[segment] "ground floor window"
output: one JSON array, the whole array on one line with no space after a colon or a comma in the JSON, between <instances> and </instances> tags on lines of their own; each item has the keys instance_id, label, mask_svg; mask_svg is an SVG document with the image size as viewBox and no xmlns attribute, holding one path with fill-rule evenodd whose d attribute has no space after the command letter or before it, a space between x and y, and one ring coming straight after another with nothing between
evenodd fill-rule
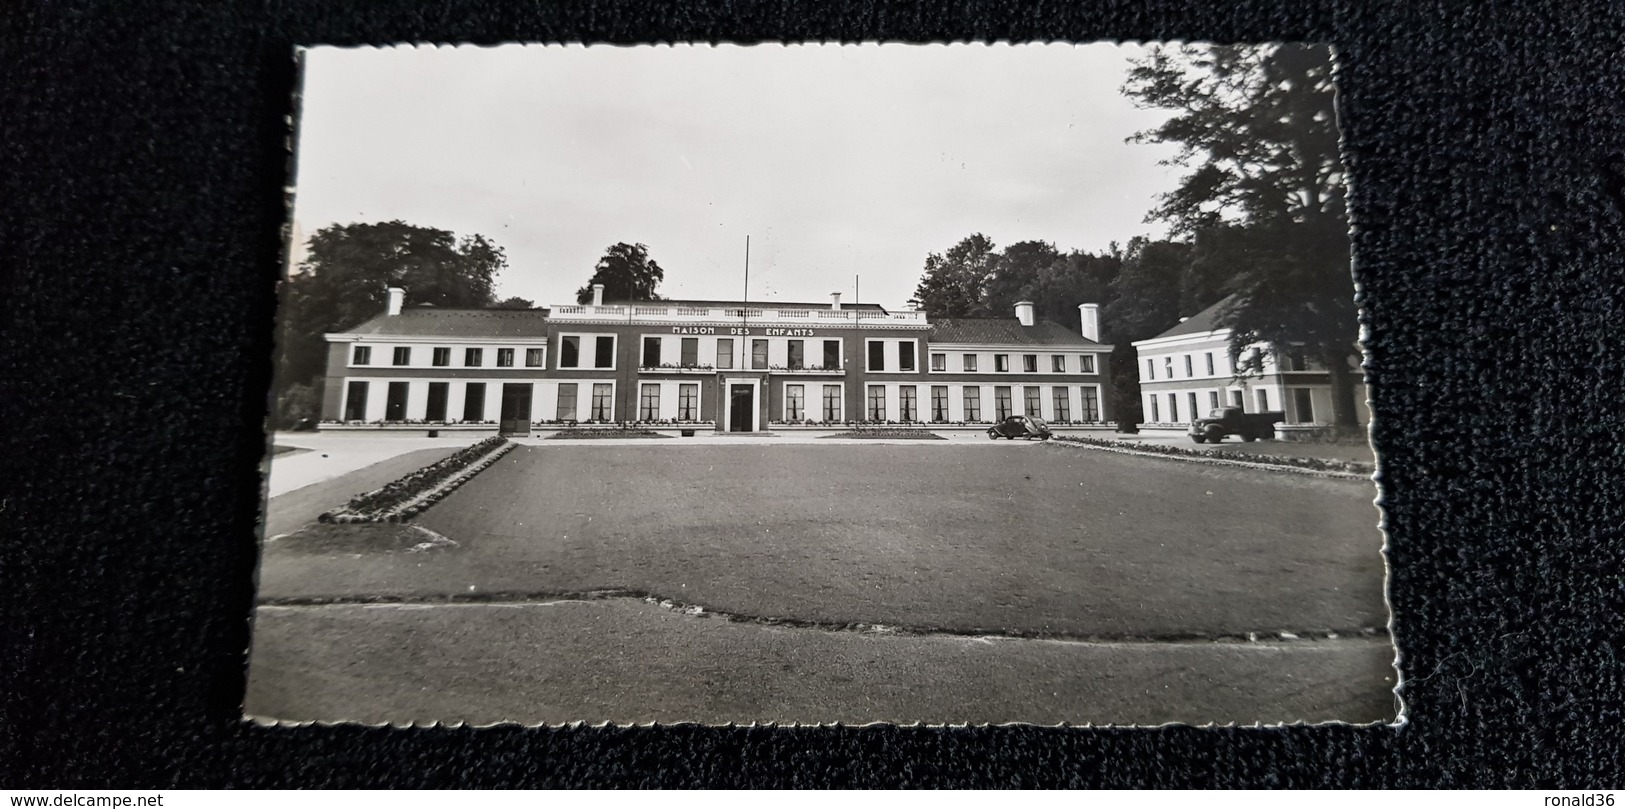
<instances>
[{"instance_id":1,"label":"ground floor window","mask_svg":"<svg viewBox=\"0 0 1625 809\"><path fill-rule=\"evenodd\" d=\"M1150 423L1160 423L1161 421L1158 400L1154 393L1148 397L1150 405Z\"/></svg>"},{"instance_id":2,"label":"ground floor window","mask_svg":"<svg viewBox=\"0 0 1625 809\"><path fill-rule=\"evenodd\" d=\"M558 387L556 420L562 422L570 422L578 419L578 383L560 383Z\"/></svg>"},{"instance_id":3,"label":"ground floor window","mask_svg":"<svg viewBox=\"0 0 1625 809\"><path fill-rule=\"evenodd\" d=\"M995 386L995 421L1002 421L1012 414L1012 392L1010 386Z\"/></svg>"},{"instance_id":4,"label":"ground floor window","mask_svg":"<svg viewBox=\"0 0 1625 809\"><path fill-rule=\"evenodd\" d=\"M1230 390L1231 400L1231 405L1237 407L1244 407L1244 401L1243 392L1239 390Z\"/></svg>"},{"instance_id":5,"label":"ground floor window","mask_svg":"<svg viewBox=\"0 0 1625 809\"><path fill-rule=\"evenodd\" d=\"M408 382L388 382L385 418L386 421L404 421L406 417L409 386Z\"/></svg>"},{"instance_id":6,"label":"ground floor window","mask_svg":"<svg viewBox=\"0 0 1625 809\"><path fill-rule=\"evenodd\" d=\"M787 421L797 422L804 420L805 415L804 408L804 385L796 384L785 386L785 417Z\"/></svg>"},{"instance_id":7,"label":"ground floor window","mask_svg":"<svg viewBox=\"0 0 1625 809\"><path fill-rule=\"evenodd\" d=\"M1169 422L1179 422L1178 407L1178 400L1176 394L1170 393L1167 396L1168 418Z\"/></svg>"},{"instance_id":8,"label":"ground floor window","mask_svg":"<svg viewBox=\"0 0 1625 809\"><path fill-rule=\"evenodd\" d=\"M1220 399L1218 391L1209 391L1209 405L1210 409L1218 409L1220 406Z\"/></svg>"},{"instance_id":9,"label":"ground floor window","mask_svg":"<svg viewBox=\"0 0 1625 809\"><path fill-rule=\"evenodd\" d=\"M980 390L978 386L964 386L963 391L963 419L968 422L976 422L981 421L981 403Z\"/></svg>"},{"instance_id":10,"label":"ground floor window","mask_svg":"<svg viewBox=\"0 0 1625 809\"><path fill-rule=\"evenodd\" d=\"M679 388L678 409L678 420L683 421L694 421L698 419L699 384L680 384Z\"/></svg>"},{"instance_id":11,"label":"ground floor window","mask_svg":"<svg viewBox=\"0 0 1625 809\"><path fill-rule=\"evenodd\" d=\"M1041 389L1037 386L1024 386L1024 411L1027 416L1038 417L1041 415Z\"/></svg>"},{"instance_id":12,"label":"ground floor window","mask_svg":"<svg viewBox=\"0 0 1625 809\"><path fill-rule=\"evenodd\" d=\"M900 409L899 420L906 423L916 421L917 404L916 399L916 388L913 384L899 387L900 397Z\"/></svg>"},{"instance_id":13,"label":"ground floor window","mask_svg":"<svg viewBox=\"0 0 1625 809\"><path fill-rule=\"evenodd\" d=\"M479 422L484 420L485 383L468 383L465 388L463 420L467 422Z\"/></svg>"},{"instance_id":14,"label":"ground floor window","mask_svg":"<svg viewBox=\"0 0 1625 809\"><path fill-rule=\"evenodd\" d=\"M1313 406L1313 399L1311 390L1306 388L1293 389L1294 403L1294 408L1296 412L1296 423L1305 424L1315 423L1315 416Z\"/></svg>"},{"instance_id":15,"label":"ground floor window","mask_svg":"<svg viewBox=\"0 0 1625 809\"><path fill-rule=\"evenodd\" d=\"M1055 386L1053 390L1053 396L1054 420L1058 422L1066 422L1071 420L1070 400L1069 389L1063 386Z\"/></svg>"},{"instance_id":16,"label":"ground floor window","mask_svg":"<svg viewBox=\"0 0 1625 809\"><path fill-rule=\"evenodd\" d=\"M362 381L350 381L348 385L345 413L345 420L350 421L363 421L366 417L367 396L369 383Z\"/></svg>"},{"instance_id":17,"label":"ground floor window","mask_svg":"<svg viewBox=\"0 0 1625 809\"><path fill-rule=\"evenodd\" d=\"M842 388L838 385L824 385L823 390L823 419L828 422L837 422L842 420Z\"/></svg>"},{"instance_id":18,"label":"ground floor window","mask_svg":"<svg viewBox=\"0 0 1625 809\"><path fill-rule=\"evenodd\" d=\"M869 386L868 391L868 418L872 421L884 421L886 417L885 387L881 386Z\"/></svg>"},{"instance_id":19,"label":"ground floor window","mask_svg":"<svg viewBox=\"0 0 1625 809\"><path fill-rule=\"evenodd\" d=\"M425 420L431 422L442 422L446 420L446 415L449 392L449 383L441 382L430 382L428 388L428 392L425 416Z\"/></svg>"},{"instance_id":20,"label":"ground floor window","mask_svg":"<svg viewBox=\"0 0 1625 809\"><path fill-rule=\"evenodd\" d=\"M639 419L643 421L655 421L659 419L660 390L659 384L642 384L640 390Z\"/></svg>"},{"instance_id":21,"label":"ground floor window","mask_svg":"<svg viewBox=\"0 0 1625 809\"><path fill-rule=\"evenodd\" d=\"M591 419L599 421L609 421L612 417L612 408L611 397L612 385L607 383L594 383L592 388Z\"/></svg>"},{"instance_id":22,"label":"ground floor window","mask_svg":"<svg viewBox=\"0 0 1625 809\"><path fill-rule=\"evenodd\" d=\"M931 421L936 422L945 422L949 419L948 410L948 388L944 386L932 386L931 390L932 404L932 412Z\"/></svg>"},{"instance_id":23,"label":"ground floor window","mask_svg":"<svg viewBox=\"0 0 1625 809\"><path fill-rule=\"evenodd\" d=\"M1260 389L1256 391L1257 402L1258 401L1259 412L1268 412L1270 409L1268 391L1264 389Z\"/></svg>"},{"instance_id":24,"label":"ground floor window","mask_svg":"<svg viewBox=\"0 0 1625 809\"><path fill-rule=\"evenodd\" d=\"M1187 396L1187 401L1190 419L1193 420L1197 419L1198 403L1197 394L1194 392L1189 392Z\"/></svg>"},{"instance_id":25,"label":"ground floor window","mask_svg":"<svg viewBox=\"0 0 1625 809\"><path fill-rule=\"evenodd\" d=\"M1082 386L1080 390L1081 402L1080 417L1083 421L1092 422L1101 421L1099 391L1098 386Z\"/></svg>"}]
</instances>

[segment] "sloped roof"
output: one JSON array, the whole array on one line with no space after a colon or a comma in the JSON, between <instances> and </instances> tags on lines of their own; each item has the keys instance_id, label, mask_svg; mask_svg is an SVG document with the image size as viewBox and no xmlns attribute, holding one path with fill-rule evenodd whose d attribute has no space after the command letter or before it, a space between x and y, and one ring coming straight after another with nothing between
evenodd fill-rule
<instances>
[{"instance_id":1,"label":"sloped roof","mask_svg":"<svg viewBox=\"0 0 1625 809\"><path fill-rule=\"evenodd\" d=\"M728 301L677 299L662 299L657 301L605 301L603 305L612 305L616 306L631 305L657 306L664 305L715 308L734 308L748 305L736 300ZM811 303L769 301L750 301L748 306L755 308L774 309L820 309L827 310L832 308L831 302ZM843 310L852 309L885 312L884 308L878 304L868 303L844 303L840 306Z\"/></svg>"},{"instance_id":2,"label":"sloped roof","mask_svg":"<svg viewBox=\"0 0 1625 809\"><path fill-rule=\"evenodd\" d=\"M458 309L427 307L404 308L399 315L381 314L341 333L351 334L385 336L484 338L525 338L546 336L545 324L547 309L516 310L512 309Z\"/></svg>"},{"instance_id":3,"label":"sloped roof","mask_svg":"<svg viewBox=\"0 0 1625 809\"><path fill-rule=\"evenodd\" d=\"M1081 334L1052 321L1038 321L1032 326L1022 326L1017 318L935 318L930 321L931 325L928 341L936 343L971 344L980 345L1018 345L1084 347L1103 347L1101 343L1084 338Z\"/></svg>"},{"instance_id":4,"label":"sloped roof","mask_svg":"<svg viewBox=\"0 0 1625 809\"><path fill-rule=\"evenodd\" d=\"M1220 322L1219 316L1235 296L1229 296L1150 339L1157 339L1187 335L1204 334L1228 328Z\"/></svg>"}]
</instances>

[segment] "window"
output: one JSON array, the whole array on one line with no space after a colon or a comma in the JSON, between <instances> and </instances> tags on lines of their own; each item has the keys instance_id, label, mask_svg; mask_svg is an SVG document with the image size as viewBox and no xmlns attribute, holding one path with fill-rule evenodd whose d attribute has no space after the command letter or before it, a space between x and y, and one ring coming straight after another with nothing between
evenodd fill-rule
<instances>
[{"instance_id":1,"label":"window","mask_svg":"<svg viewBox=\"0 0 1625 809\"><path fill-rule=\"evenodd\" d=\"M912 340L898 342L899 371L912 372L916 370L916 343Z\"/></svg>"},{"instance_id":2,"label":"window","mask_svg":"<svg viewBox=\"0 0 1625 809\"><path fill-rule=\"evenodd\" d=\"M823 385L823 419L828 422L837 422L842 420L842 387L838 385Z\"/></svg>"},{"instance_id":3,"label":"window","mask_svg":"<svg viewBox=\"0 0 1625 809\"><path fill-rule=\"evenodd\" d=\"M1009 362L1008 355L1004 354L994 354L995 364L995 372L1009 372Z\"/></svg>"},{"instance_id":4,"label":"window","mask_svg":"<svg viewBox=\"0 0 1625 809\"><path fill-rule=\"evenodd\" d=\"M962 357L962 367L965 372L975 372L979 368L977 363L978 357L976 354L964 354Z\"/></svg>"},{"instance_id":5,"label":"window","mask_svg":"<svg viewBox=\"0 0 1625 809\"><path fill-rule=\"evenodd\" d=\"M1189 417L1193 420L1197 417L1198 407L1198 400L1196 392L1188 392L1187 397L1188 413Z\"/></svg>"},{"instance_id":6,"label":"window","mask_svg":"<svg viewBox=\"0 0 1625 809\"><path fill-rule=\"evenodd\" d=\"M580 366L580 336L563 336L561 340L558 368L576 368Z\"/></svg>"},{"instance_id":7,"label":"window","mask_svg":"<svg viewBox=\"0 0 1625 809\"><path fill-rule=\"evenodd\" d=\"M763 339L753 339L751 342L751 369L766 369L768 365L768 352L769 344L767 340Z\"/></svg>"},{"instance_id":8,"label":"window","mask_svg":"<svg viewBox=\"0 0 1625 809\"><path fill-rule=\"evenodd\" d=\"M804 385L793 384L785 386L785 420L793 422L799 422L805 419L805 413L804 409L805 401Z\"/></svg>"},{"instance_id":9,"label":"window","mask_svg":"<svg viewBox=\"0 0 1625 809\"><path fill-rule=\"evenodd\" d=\"M698 338L682 338L680 344L680 367L694 367L698 365Z\"/></svg>"},{"instance_id":10,"label":"window","mask_svg":"<svg viewBox=\"0 0 1625 809\"><path fill-rule=\"evenodd\" d=\"M1179 422L1177 395L1173 393L1166 394L1167 401L1168 415L1168 421L1175 423Z\"/></svg>"},{"instance_id":11,"label":"window","mask_svg":"<svg viewBox=\"0 0 1625 809\"><path fill-rule=\"evenodd\" d=\"M800 340L789 340L787 343L787 365L790 370L802 370L804 367L805 356L804 355L804 341Z\"/></svg>"},{"instance_id":12,"label":"window","mask_svg":"<svg viewBox=\"0 0 1625 809\"><path fill-rule=\"evenodd\" d=\"M717 342L716 358L715 365L715 369L730 369L734 368L733 341L731 338L720 338Z\"/></svg>"},{"instance_id":13,"label":"window","mask_svg":"<svg viewBox=\"0 0 1625 809\"><path fill-rule=\"evenodd\" d=\"M1161 421L1159 406L1157 397L1153 394L1148 396L1151 408L1151 412L1150 423L1160 423Z\"/></svg>"},{"instance_id":14,"label":"window","mask_svg":"<svg viewBox=\"0 0 1625 809\"><path fill-rule=\"evenodd\" d=\"M1257 402L1258 401L1259 412L1268 412L1270 409L1268 391L1264 389L1260 389L1256 391Z\"/></svg>"},{"instance_id":15,"label":"window","mask_svg":"<svg viewBox=\"0 0 1625 809\"><path fill-rule=\"evenodd\" d=\"M995 386L995 421L1001 421L1012 414L1012 395L1010 386Z\"/></svg>"},{"instance_id":16,"label":"window","mask_svg":"<svg viewBox=\"0 0 1625 809\"><path fill-rule=\"evenodd\" d=\"M964 386L963 391L963 419L968 422L976 422L981 421L981 398L978 386Z\"/></svg>"},{"instance_id":17,"label":"window","mask_svg":"<svg viewBox=\"0 0 1625 809\"><path fill-rule=\"evenodd\" d=\"M425 415L425 420L431 422L446 422L447 403L449 392L449 383L443 382L431 382L428 386L428 391ZM445 349L448 354L450 349Z\"/></svg>"},{"instance_id":18,"label":"window","mask_svg":"<svg viewBox=\"0 0 1625 809\"><path fill-rule=\"evenodd\" d=\"M482 363L483 349L479 348L467 348L465 351L465 360L464 365L467 367L480 367Z\"/></svg>"},{"instance_id":19,"label":"window","mask_svg":"<svg viewBox=\"0 0 1625 809\"><path fill-rule=\"evenodd\" d=\"M388 382L385 418L386 421L404 421L407 416L407 410L409 383L405 382Z\"/></svg>"},{"instance_id":20,"label":"window","mask_svg":"<svg viewBox=\"0 0 1625 809\"><path fill-rule=\"evenodd\" d=\"M1053 419L1058 422L1068 422L1071 418L1069 389L1063 386L1055 386L1052 391L1053 397Z\"/></svg>"},{"instance_id":21,"label":"window","mask_svg":"<svg viewBox=\"0 0 1625 809\"><path fill-rule=\"evenodd\" d=\"M823 368L830 370L836 370L840 368L840 348L841 344L839 340L825 340L823 343Z\"/></svg>"},{"instance_id":22,"label":"window","mask_svg":"<svg viewBox=\"0 0 1625 809\"><path fill-rule=\"evenodd\" d=\"M642 384L640 390L639 414L638 418L644 422L659 420L660 388L659 384Z\"/></svg>"},{"instance_id":23,"label":"window","mask_svg":"<svg viewBox=\"0 0 1625 809\"><path fill-rule=\"evenodd\" d=\"M594 368L614 368L614 360L615 338L609 335L601 335L596 338L595 349Z\"/></svg>"},{"instance_id":24,"label":"window","mask_svg":"<svg viewBox=\"0 0 1625 809\"><path fill-rule=\"evenodd\" d=\"M946 354L938 353L932 353L930 356L930 370L933 372L942 372L946 371Z\"/></svg>"},{"instance_id":25,"label":"window","mask_svg":"<svg viewBox=\"0 0 1625 809\"><path fill-rule=\"evenodd\" d=\"M371 348L367 346L357 346L353 348L352 359L352 365L370 365Z\"/></svg>"},{"instance_id":26,"label":"window","mask_svg":"<svg viewBox=\"0 0 1625 809\"><path fill-rule=\"evenodd\" d=\"M1095 355L1090 354L1079 355L1079 362L1080 369L1079 373L1086 374L1091 374L1095 373Z\"/></svg>"},{"instance_id":27,"label":"window","mask_svg":"<svg viewBox=\"0 0 1625 809\"><path fill-rule=\"evenodd\" d=\"M612 408L611 397L612 385L607 383L594 383L592 388L591 419L599 421L609 421L612 417Z\"/></svg>"},{"instance_id":28,"label":"window","mask_svg":"<svg viewBox=\"0 0 1625 809\"><path fill-rule=\"evenodd\" d=\"M1041 389L1037 386L1026 386L1024 389L1024 413L1029 416L1036 417L1041 417Z\"/></svg>"},{"instance_id":29,"label":"window","mask_svg":"<svg viewBox=\"0 0 1625 809\"><path fill-rule=\"evenodd\" d=\"M1306 388L1298 388L1293 390L1294 400L1294 408L1296 412L1296 423L1305 424L1314 423L1315 417L1311 390Z\"/></svg>"},{"instance_id":30,"label":"window","mask_svg":"<svg viewBox=\"0 0 1625 809\"><path fill-rule=\"evenodd\" d=\"M1173 358L1172 356L1163 357L1164 361L1164 379L1174 379Z\"/></svg>"},{"instance_id":31,"label":"window","mask_svg":"<svg viewBox=\"0 0 1625 809\"><path fill-rule=\"evenodd\" d=\"M679 421L698 421L699 384L679 384L678 411L677 417Z\"/></svg>"},{"instance_id":32,"label":"window","mask_svg":"<svg viewBox=\"0 0 1625 809\"><path fill-rule=\"evenodd\" d=\"M393 351L393 355L392 364L396 366L405 366L410 364L411 347L396 347Z\"/></svg>"},{"instance_id":33,"label":"window","mask_svg":"<svg viewBox=\"0 0 1625 809\"><path fill-rule=\"evenodd\" d=\"M1184 356L1184 364L1186 377L1189 378L1194 376L1192 355L1188 354Z\"/></svg>"},{"instance_id":34,"label":"window","mask_svg":"<svg viewBox=\"0 0 1625 809\"><path fill-rule=\"evenodd\" d=\"M435 347L432 351L432 365L436 367L444 367L449 366L451 350L449 347Z\"/></svg>"},{"instance_id":35,"label":"window","mask_svg":"<svg viewBox=\"0 0 1625 809\"><path fill-rule=\"evenodd\" d=\"M1230 390L1231 400L1231 405L1237 407L1244 407L1244 401L1243 392L1239 390Z\"/></svg>"},{"instance_id":36,"label":"window","mask_svg":"<svg viewBox=\"0 0 1625 809\"><path fill-rule=\"evenodd\" d=\"M1066 373L1066 357L1063 355L1052 355L1052 371L1056 373Z\"/></svg>"},{"instance_id":37,"label":"window","mask_svg":"<svg viewBox=\"0 0 1625 809\"><path fill-rule=\"evenodd\" d=\"M465 386L464 409L462 420L466 422L479 422L484 420L485 383L469 383Z\"/></svg>"},{"instance_id":38,"label":"window","mask_svg":"<svg viewBox=\"0 0 1625 809\"><path fill-rule=\"evenodd\" d=\"M345 409L345 421L364 421L366 417L367 398L369 383L364 381L350 381L348 386Z\"/></svg>"},{"instance_id":39,"label":"window","mask_svg":"<svg viewBox=\"0 0 1625 809\"><path fill-rule=\"evenodd\" d=\"M514 359L515 351L511 348L498 348L497 353L496 366L502 368L510 368L514 366Z\"/></svg>"},{"instance_id":40,"label":"window","mask_svg":"<svg viewBox=\"0 0 1625 809\"><path fill-rule=\"evenodd\" d=\"M881 386L868 386L868 418L872 421L884 421L886 417L885 387Z\"/></svg>"},{"instance_id":41,"label":"window","mask_svg":"<svg viewBox=\"0 0 1625 809\"><path fill-rule=\"evenodd\" d=\"M932 422L948 422L948 386L932 386L931 391Z\"/></svg>"},{"instance_id":42,"label":"window","mask_svg":"<svg viewBox=\"0 0 1625 809\"><path fill-rule=\"evenodd\" d=\"M545 364L545 350L541 348L530 348L526 350L525 363L526 367L543 367Z\"/></svg>"},{"instance_id":43,"label":"window","mask_svg":"<svg viewBox=\"0 0 1625 809\"><path fill-rule=\"evenodd\" d=\"M900 399L899 420L903 422L908 423L916 421L917 408L916 393L916 387L912 385L907 385L899 387Z\"/></svg>"},{"instance_id":44,"label":"window","mask_svg":"<svg viewBox=\"0 0 1625 809\"><path fill-rule=\"evenodd\" d=\"M1220 397L1218 391L1209 391L1209 406L1210 410L1216 409L1220 409Z\"/></svg>"},{"instance_id":45,"label":"window","mask_svg":"<svg viewBox=\"0 0 1625 809\"><path fill-rule=\"evenodd\" d=\"M884 349L884 342L875 341L868 343L868 363L867 370L874 372L885 370Z\"/></svg>"},{"instance_id":46,"label":"window","mask_svg":"<svg viewBox=\"0 0 1625 809\"><path fill-rule=\"evenodd\" d=\"M575 422L578 418L578 383L559 383L558 388L556 419L561 422Z\"/></svg>"},{"instance_id":47,"label":"window","mask_svg":"<svg viewBox=\"0 0 1625 809\"><path fill-rule=\"evenodd\" d=\"M1089 422L1097 422L1101 420L1099 395L1099 386L1088 385L1080 387L1080 395L1081 399L1079 416L1081 420Z\"/></svg>"},{"instance_id":48,"label":"window","mask_svg":"<svg viewBox=\"0 0 1625 809\"><path fill-rule=\"evenodd\" d=\"M1146 380L1155 380L1154 364L1151 359L1146 359Z\"/></svg>"},{"instance_id":49,"label":"window","mask_svg":"<svg viewBox=\"0 0 1625 809\"><path fill-rule=\"evenodd\" d=\"M1035 354L1025 354L1023 357L1023 367L1025 373L1036 373L1038 368L1038 356Z\"/></svg>"},{"instance_id":50,"label":"window","mask_svg":"<svg viewBox=\"0 0 1625 809\"><path fill-rule=\"evenodd\" d=\"M1291 349L1284 355L1285 365L1284 371L1304 371L1308 369L1305 357L1302 351L1298 349Z\"/></svg>"},{"instance_id":51,"label":"window","mask_svg":"<svg viewBox=\"0 0 1625 809\"><path fill-rule=\"evenodd\" d=\"M643 341L641 366L647 368L659 367L661 358L661 337L645 337Z\"/></svg>"},{"instance_id":52,"label":"window","mask_svg":"<svg viewBox=\"0 0 1625 809\"><path fill-rule=\"evenodd\" d=\"M1215 366L1214 355L1212 351L1205 353L1205 361L1206 373L1209 377L1215 375Z\"/></svg>"}]
</instances>

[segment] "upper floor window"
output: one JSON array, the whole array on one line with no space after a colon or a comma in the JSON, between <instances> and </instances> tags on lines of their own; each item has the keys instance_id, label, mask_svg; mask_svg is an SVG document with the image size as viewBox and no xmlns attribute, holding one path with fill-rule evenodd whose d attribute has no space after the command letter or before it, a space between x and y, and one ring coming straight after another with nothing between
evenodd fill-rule
<instances>
[{"instance_id":1,"label":"upper floor window","mask_svg":"<svg viewBox=\"0 0 1625 809\"><path fill-rule=\"evenodd\" d=\"M1146 364L1146 376L1147 380L1155 380L1155 369L1153 360L1148 358L1145 362ZM1153 421L1157 421L1154 418Z\"/></svg>"},{"instance_id":2,"label":"upper floor window","mask_svg":"<svg viewBox=\"0 0 1625 809\"><path fill-rule=\"evenodd\" d=\"M648 368L659 367L661 358L661 337L644 337L643 340L641 365Z\"/></svg>"},{"instance_id":3,"label":"upper floor window","mask_svg":"<svg viewBox=\"0 0 1625 809\"><path fill-rule=\"evenodd\" d=\"M483 349L479 348L467 348L465 351L465 360L464 365L467 367L481 367L483 360Z\"/></svg>"},{"instance_id":4,"label":"upper floor window","mask_svg":"<svg viewBox=\"0 0 1625 809\"><path fill-rule=\"evenodd\" d=\"M545 367L545 353L544 349L538 348L527 348L525 362L526 367Z\"/></svg>"},{"instance_id":5,"label":"upper floor window","mask_svg":"<svg viewBox=\"0 0 1625 809\"><path fill-rule=\"evenodd\" d=\"M601 335L596 338L594 368L612 368L614 364L614 353L615 337L607 335Z\"/></svg>"},{"instance_id":6,"label":"upper floor window","mask_svg":"<svg viewBox=\"0 0 1625 809\"><path fill-rule=\"evenodd\" d=\"M885 355L884 342L878 341L868 343L868 363L867 370L873 372L885 370Z\"/></svg>"},{"instance_id":7,"label":"upper floor window","mask_svg":"<svg viewBox=\"0 0 1625 809\"><path fill-rule=\"evenodd\" d=\"M790 370L801 370L804 366L804 341L800 340L789 340L787 344L787 365Z\"/></svg>"},{"instance_id":8,"label":"upper floor window","mask_svg":"<svg viewBox=\"0 0 1625 809\"><path fill-rule=\"evenodd\" d=\"M515 351L511 348L499 348L497 351L497 358L496 363L497 367L508 368L514 366L514 357Z\"/></svg>"},{"instance_id":9,"label":"upper floor window","mask_svg":"<svg viewBox=\"0 0 1625 809\"><path fill-rule=\"evenodd\" d=\"M751 342L751 368L757 370L768 368L768 354L769 342L764 339L753 339Z\"/></svg>"},{"instance_id":10,"label":"upper floor window","mask_svg":"<svg viewBox=\"0 0 1625 809\"><path fill-rule=\"evenodd\" d=\"M1194 376L1192 355L1188 354L1184 356L1184 362L1186 377L1189 378Z\"/></svg>"},{"instance_id":11,"label":"upper floor window","mask_svg":"<svg viewBox=\"0 0 1625 809\"><path fill-rule=\"evenodd\" d=\"M410 364L411 351L410 347L396 347L393 351L393 365L398 366L405 366Z\"/></svg>"},{"instance_id":12,"label":"upper floor window","mask_svg":"<svg viewBox=\"0 0 1625 809\"><path fill-rule=\"evenodd\" d=\"M698 338L682 338L680 344L680 364L684 367L695 367L698 363Z\"/></svg>"},{"instance_id":13,"label":"upper floor window","mask_svg":"<svg viewBox=\"0 0 1625 809\"><path fill-rule=\"evenodd\" d=\"M946 371L946 354L942 353L932 353L930 357L930 370L934 372L942 372Z\"/></svg>"},{"instance_id":14,"label":"upper floor window","mask_svg":"<svg viewBox=\"0 0 1625 809\"><path fill-rule=\"evenodd\" d=\"M1063 355L1052 355L1052 371L1058 373L1066 373L1066 357Z\"/></svg>"},{"instance_id":15,"label":"upper floor window","mask_svg":"<svg viewBox=\"0 0 1625 809\"><path fill-rule=\"evenodd\" d=\"M995 364L995 372L1009 372L1009 356L1006 354L994 354Z\"/></svg>"},{"instance_id":16,"label":"upper floor window","mask_svg":"<svg viewBox=\"0 0 1625 809\"><path fill-rule=\"evenodd\" d=\"M561 338L558 368L575 368L580 366L580 336L565 336Z\"/></svg>"},{"instance_id":17,"label":"upper floor window","mask_svg":"<svg viewBox=\"0 0 1625 809\"><path fill-rule=\"evenodd\" d=\"M1087 374L1091 374L1095 373L1095 356L1091 354L1084 354L1079 356L1080 373Z\"/></svg>"},{"instance_id":18,"label":"upper floor window","mask_svg":"<svg viewBox=\"0 0 1625 809\"><path fill-rule=\"evenodd\" d=\"M838 340L823 340L823 368L827 370L835 370L839 369L841 365L840 358L840 350L841 342Z\"/></svg>"},{"instance_id":19,"label":"upper floor window","mask_svg":"<svg viewBox=\"0 0 1625 809\"><path fill-rule=\"evenodd\" d=\"M1164 377L1168 379L1174 379L1173 360L1172 356L1164 357Z\"/></svg>"},{"instance_id":20,"label":"upper floor window","mask_svg":"<svg viewBox=\"0 0 1625 809\"><path fill-rule=\"evenodd\" d=\"M974 372L978 370L978 355L974 354L964 354L962 357L962 367L965 372Z\"/></svg>"},{"instance_id":21,"label":"upper floor window","mask_svg":"<svg viewBox=\"0 0 1625 809\"><path fill-rule=\"evenodd\" d=\"M371 348L367 346L355 346L352 353L352 365L370 365Z\"/></svg>"},{"instance_id":22,"label":"upper floor window","mask_svg":"<svg viewBox=\"0 0 1625 809\"><path fill-rule=\"evenodd\" d=\"M1205 361L1206 373L1209 377L1215 375L1215 364L1213 352L1210 351L1205 353Z\"/></svg>"},{"instance_id":23,"label":"upper floor window","mask_svg":"<svg viewBox=\"0 0 1625 809\"><path fill-rule=\"evenodd\" d=\"M915 352L916 344L914 340L900 341L898 345L899 371L912 372L916 370L915 366L916 356Z\"/></svg>"},{"instance_id":24,"label":"upper floor window","mask_svg":"<svg viewBox=\"0 0 1625 809\"><path fill-rule=\"evenodd\" d=\"M717 341L715 368L720 369L731 369L734 367L733 338L719 338Z\"/></svg>"},{"instance_id":25,"label":"upper floor window","mask_svg":"<svg viewBox=\"0 0 1625 809\"><path fill-rule=\"evenodd\" d=\"M1034 354L1025 354L1023 357L1023 364L1024 372L1029 373L1036 373L1038 366L1038 355Z\"/></svg>"},{"instance_id":26,"label":"upper floor window","mask_svg":"<svg viewBox=\"0 0 1625 809\"><path fill-rule=\"evenodd\" d=\"M451 350L449 347L434 347L432 354L432 365L436 367L444 367L449 366Z\"/></svg>"}]
</instances>

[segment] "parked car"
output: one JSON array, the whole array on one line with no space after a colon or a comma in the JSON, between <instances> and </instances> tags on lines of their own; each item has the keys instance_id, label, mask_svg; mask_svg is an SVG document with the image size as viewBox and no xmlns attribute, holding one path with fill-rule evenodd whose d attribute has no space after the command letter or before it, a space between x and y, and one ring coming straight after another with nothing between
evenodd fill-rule
<instances>
[{"instance_id":1,"label":"parked car","mask_svg":"<svg viewBox=\"0 0 1625 809\"><path fill-rule=\"evenodd\" d=\"M1284 413L1276 411L1259 413L1245 413L1241 407L1224 407L1212 410L1206 417L1192 421L1188 433L1195 443L1220 443L1227 435L1237 435L1244 441L1250 442L1260 438L1273 437L1274 425L1285 420Z\"/></svg>"},{"instance_id":2,"label":"parked car","mask_svg":"<svg viewBox=\"0 0 1625 809\"><path fill-rule=\"evenodd\" d=\"M1022 415L1012 415L993 425L987 431L990 439L1006 438L1012 440L1017 438L1047 440L1053 436L1044 419Z\"/></svg>"}]
</instances>

